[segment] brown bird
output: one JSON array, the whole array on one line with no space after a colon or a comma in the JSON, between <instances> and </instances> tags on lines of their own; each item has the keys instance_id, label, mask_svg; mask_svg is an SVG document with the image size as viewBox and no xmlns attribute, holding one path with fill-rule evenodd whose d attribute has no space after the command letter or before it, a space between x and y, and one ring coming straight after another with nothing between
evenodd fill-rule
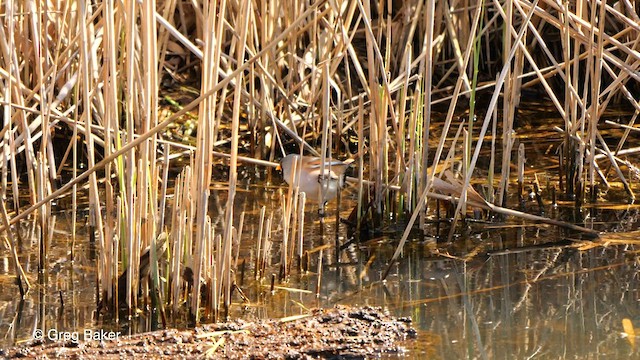
<instances>
[{"instance_id":1,"label":"brown bird","mask_svg":"<svg viewBox=\"0 0 640 360\"><path fill-rule=\"evenodd\" d=\"M340 188L344 187L345 183L345 172L354 160L344 162L336 160L328 161L324 162L324 175L322 172L322 157L302 156L295 154L290 154L281 159L279 168L282 170L284 179L290 186L299 187L299 192L305 192L307 199L317 201L321 208L326 202L330 201L336 197ZM296 174L293 174L294 165L296 168Z\"/></svg>"}]
</instances>

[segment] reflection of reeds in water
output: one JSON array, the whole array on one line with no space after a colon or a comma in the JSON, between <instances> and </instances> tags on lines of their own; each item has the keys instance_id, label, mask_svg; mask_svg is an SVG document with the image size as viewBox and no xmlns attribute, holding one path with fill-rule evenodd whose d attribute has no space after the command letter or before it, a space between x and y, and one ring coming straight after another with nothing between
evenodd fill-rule
<instances>
[{"instance_id":1,"label":"reflection of reeds in water","mask_svg":"<svg viewBox=\"0 0 640 360\"><path fill-rule=\"evenodd\" d=\"M636 9L627 1L614 8L605 3L509 0L481 2L471 5L416 1L295 2L282 6L275 2L123 2L36 4L10 1L0 7L0 37L3 125L0 142L3 153L0 193L7 206L3 219L16 274L28 292L27 274L22 273L9 228L34 213L41 227L39 253L40 269L47 269L47 240L52 229L51 201L72 192L73 234L79 193L89 199L91 236L96 243L99 294L111 308L127 307L132 315L141 303L138 294L163 301L175 314L187 304L197 320L202 307L213 319L230 305L243 222L235 213L239 160L250 158L273 160L286 152L341 158L357 156L358 228L366 218L381 226L411 214L402 244L416 220L423 229L434 198L456 201L454 224L476 205L493 212L542 221L507 209L513 182L514 151L518 149L518 192L530 182L536 196L547 189L523 169L525 149L520 140L518 108L524 91L538 91L562 120L556 126L564 141L549 156L558 156L557 178L549 182L553 188L582 205L587 190L595 194L596 187L620 186L633 199L633 187L627 175L638 167L622 156L638 152L630 141L640 107L637 98L640 37ZM255 278L265 278L271 261L278 256L283 282L297 263L303 268L304 197L292 188L282 200L282 218L262 209L254 264ZM200 81L200 96L174 115L165 115L158 107L161 80L179 81L188 72ZM222 152L229 157L228 195L222 226L208 217L213 164ZM195 146L174 142L160 133L198 106ZM161 258L150 283L140 280L141 250L151 246L166 231L169 251ZM628 103L637 110L628 124L606 124L601 119L613 103ZM170 179L171 161L186 147L187 165L176 179ZM71 180L61 183L61 170L71 164ZM283 227L282 236L276 239L270 230ZM485 185L484 197L471 184ZM447 115L435 116L444 102ZM71 137L67 147L56 140ZM281 253L273 254L275 244L280 244ZM21 204L19 193L30 194ZM544 201L536 198L541 214Z\"/></svg>"}]
</instances>

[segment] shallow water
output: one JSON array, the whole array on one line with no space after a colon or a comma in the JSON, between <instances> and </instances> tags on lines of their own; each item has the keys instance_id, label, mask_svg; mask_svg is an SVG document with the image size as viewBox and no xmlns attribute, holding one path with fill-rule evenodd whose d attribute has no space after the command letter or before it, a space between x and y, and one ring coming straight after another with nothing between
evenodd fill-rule
<instances>
[{"instance_id":1,"label":"shallow water","mask_svg":"<svg viewBox=\"0 0 640 360\"><path fill-rule=\"evenodd\" d=\"M329 216L322 226L314 209L307 209L305 248L312 249L325 244L320 294L316 296L318 252L310 256L311 272L300 274L295 270L287 283L277 283L283 287L271 292L268 278L254 283L252 266L247 265L244 278L238 280L251 302L244 305L236 295L230 316L247 318L281 317L305 313L305 308L338 304L383 306L394 315L411 317L420 334L418 340L409 344L408 356L415 358L443 358L625 358L638 353L622 335L622 320L629 317L637 327L640 322L638 263L635 245L619 244L582 250L576 234L552 227L540 225L525 226L516 221L488 226L474 222L464 225L453 243L438 241L431 235L412 240L386 281L380 281L400 235L394 233L359 244L354 243L340 252L335 250L335 219ZM0 259L0 334L3 348L30 339L35 328L55 329L59 332L81 332L85 329L152 330L159 324L143 314L134 324L121 326L95 318L95 271L92 266L94 253L82 232L75 249L74 262L70 261L67 215L59 213L46 282L40 284L34 274L38 257L32 253L21 258L26 271L31 274L33 288L24 301L20 303L17 287L11 283L8 254L4 250ZM263 194L254 204L246 206L247 220L241 258L251 265L257 221L251 221L261 204L269 204L275 218L279 208L275 200L283 189L271 187L266 191L242 192L239 202ZM629 210L601 213L594 219L606 222L597 226L610 228L628 222L627 231L636 229L637 209L629 205ZM348 190L345 194L343 218L352 204ZM338 233L340 243L344 244L345 228L342 224ZM172 325L185 326L184 322L177 318ZM329 208L329 214L335 214L335 208ZM249 190L260 188L247 184ZM274 243L275 254L280 244ZM447 227L443 225L441 232L446 233Z\"/></svg>"},{"instance_id":2,"label":"shallow water","mask_svg":"<svg viewBox=\"0 0 640 360\"><path fill-rule=\"evenodd\" d=\"M408 358L472 358L617 359L637 357L640 353L623 334L622 319L630 319L634 326L640 327L640 290L638 248L634 243L640 236L631 234L619 241L591 247L576 233L545 225L528 224L516 219L490 222L470 221L459 225L452 242L447 242L449 222L429 223L426 236L415 233L385 281L381 280L407 219L385 220L382 234L372 239L348 242L346 225L336 226L336 203L330 205L324 224L320 224L316 206L307 206L305 225L305 250L324 248L320 292L316 295L318 251L313 251L309 258L309 271L302 273L294 270L287 282L277 282L275 292L270 289L270 276L278 273L281 208L278 201L287 188L274 174L274 185L266 187L263 171L246 167L240 174L240 189L235 202L246 214L239 261L246 261L245 272L238 271L235 277L251 302L245 305L236 294L230 316L248 319L285 317L305 313L307 308L332 306L336 304L384 306L392 315L411 317L419 333L418 340L408 343ZM20 259L33 287L25 299L20 301L17 287L13 282L10 255L4 247L0 248L0 349L30 340L35 329L55 329L61 336L89 329L117 330L125 333L158 329L162 326L157 318L142 312L134 321L117 324L96 315L96 291L95 250L88 241L87 226L81 217L72 259L70 233L70 214L61 207L55 210L56 220L45 279L37 279L37 227L28 222L21 225ZM571 202L560 202L558 207L550 206L548 189L544 186L545 215L616 233L637 231L639 207L621 201L575 211ZM259 211L263 204L274 218L272 266L264 279L255 282L253 269ZM225 183L219 183L212 191L210 214L215 222L220 221L226 195ZM544 155L557 136L521 137L532 154ZM346 219L355 205L355 189L348 188L343 192L340 215ZM524 205L528 212L539 213L536 201L530 197ZM169 326L183 327L187 324L183 315L170 320ZM554 174L540 174L541 179L552 178Z\"/></svg>"}]
</instances>

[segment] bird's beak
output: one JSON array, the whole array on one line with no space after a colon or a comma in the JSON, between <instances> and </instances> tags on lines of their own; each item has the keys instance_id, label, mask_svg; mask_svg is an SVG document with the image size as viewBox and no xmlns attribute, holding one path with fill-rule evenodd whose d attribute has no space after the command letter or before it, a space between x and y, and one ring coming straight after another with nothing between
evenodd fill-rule
<instances>
[{"instance_id":1,"label":"bird's beak","mask_svg":"<svg viewBox=\"0 0 640 360\"><path fill-rule=\"evenodd\" d=\"M281 171L282 169L281 165L279 163L276 168L276 170Z\"/></svg>"}]
</instances>

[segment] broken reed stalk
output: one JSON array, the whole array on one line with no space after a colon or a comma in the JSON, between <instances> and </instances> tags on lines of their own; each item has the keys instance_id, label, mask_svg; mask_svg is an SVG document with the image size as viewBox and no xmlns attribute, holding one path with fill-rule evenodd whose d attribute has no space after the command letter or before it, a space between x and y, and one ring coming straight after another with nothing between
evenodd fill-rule
<instances>
[{"instance_id":1,"label":"broken reed stalk","mask_svg":"<svg viewBox=\"0 0 640 360\"><path fill-rule=\"evenodd\" d=\"M20 213L19 191L18 188L18 175L16 163L16 148L14 138L14 130L7 131L9 141L9 145L10 163L11 168L13 200L14 207L16 214ZM6 110L10 108L10 106L5 106ZM74 139L74 145L78 143ZM77 135L77 131L75 134ZM76 149L74 146L74 150ZM75 172L75 166L74 169Z\"/></svg>"},{"instance_id":2,"label":"broken reed stalk","mask_svg":"<svg viewBox=\"0 0 640 360\"><path fill-rule=\"evenodd\" d=\"M497 122L498 122L497 115L497 107L493 110L492 119L491 145L490 156L490 161L488 170L487 183L487 194L486 198L489 203L494 203L495 199L495 195L494 178L495 172L496 150Z\"/></svg>"},{"instance_id":3,"label":"broken reed stalk","mask_svg":"<svg viewBox=\"0 0 640 360\"><path fill-rule=\"evenodd\" d=\"M300 211L298 208L300 201L300 196L298 193L298 189L296 189L294 198L289 206L291 206L291 222L288 224L289 228L288 234L286 238L287 242L287 246L284 246L284 232L283 235L283 244L282 249L284 257L281 262L283 270L282 279L286 280L291 270L291 266L293 262L296 245L296 232L299 227L299 221Z\"/></svg>"},{"instance_id":4,"label":"broken reed stalk","mask_svg":"<svg viewBox=\"0 0 640 360\"><path fill-rule=\"evenodd\" d=\"M213 242L211 249L217 248L216 257L211 257L210 295L210 309L212 312L214 321L218 321L220 306L220 295L221 291L220 289L222 281L218 276L222 271L220 261L222 250L221 246L222 242L222 234L214 234L214 229L211 229L208 233L208 235Z\"/></svg>"},{"instance_id":5,"label":"broken reed stalk","mask_svg":"<svg viewBox=\"0 0 640 360\"><path fill-rule=\"evenodd\" d=\"M540 215L544 215L545 212L544 207L543 201L542 199L540 186L538 181L538 177L537 174L534 174L533 189L534 195L536 199L536 201L538 205Z\"/></svg>"},{"instance_id":6,"label":"broken reed stalk","mask_svg":"<svg viewBox=\"0 0 640 360\"><path fill-rule=\"evenodd\" d=\"M297 251L298 265L299 272L302 268L302 259L304 248L304 223L305 213L306 193L302 192L299 196L298 215L298 229L297 233L298 239L297 238L298 247Z\"/></svg>"},{"instance_id":7,"label":"broken reed stalk","mask_svg":"<svg viewBox=\"0 0 640 360\"><path fill-rule=\"evenodd\" d=\"M116 221L114 235L111 244L112 248L111 253L114 260L111 264L111 279L110 281L113 291L108 291L112 289L107 289L107 292L111 297L113 304L113 309L119 309L120 304L119 293L119 261L116 260L120 258L121 235L123 223L120 219L120 216L116 216ZM119 214L121 214L122 204L122 200L119 195L116 199L116 208ZM116 321L119 321L119 311L115 311L115 317ZM108 302L109 297L107 297Z\"/></svg>"},{"instance_id":8,"label":"broken reed stalk","mask_svg":"<svg viewBox=\"0 0 640 360\"><path fill-rule=\"evenodd\" d=\"M158 208L159 212L157 219L157 231L164 231L165 221L166 204L168 184L169 178L168 172L169 174L170 161L169 157L171 148L170 144L164 144L164 152L162 170L162 184L159 196L159 204Z\"/></svg>"},{"instance_id":9,"label":"broken reed stalk","mask_svg":"<svg viewBox=\"0 0 640 360\"><path fill-rule=\"evenodd\" d=\"M524 183L525 157L525 148L523 143L521 143L518 148L518 159L517 157L518 164L517 168L518 170L517 174L518 188L518 197L521 208L525 209L524 208Z\"/></svg>"},{"instance_id":10,"label":"broken reed stalk","mask_svg":"<svg viewBox=\"0 0 640 360\"><path fill-rule=\"evenodd\" d=\"M269 256L271 252L272 243L271 240L271 234L273 219L273 214L272 212L266 222L265 230L265 234L263 238L262 250L262 254L261 273L264 277L266 273L266 268L271 265L270 258Z\"/></svg>"},{"instance_id":11,"label":"broken reed stalk","mask_svg":"<svg viewBox=\"0 0 640 360\"><path fill-rule=\"evenodd\" d=\"M238 262L240 251L241 241L244 228L245 211L242 211L240 215L240 220L238 229L236 234L234 234L233 238L235 239L234 244L236 248L236 250L233 263L234 263L233 267L234 269L238 269Z\"/></svg>"},{"instance_id":12,"label":"broken reed stalk","mask_svg":"<svg viewBox=\"0 0 640 360\"><path fill-rule=\"evenodd\" d=\"M288 183L292 185L288 186L286 195L281 196L281 201L283 212L282 222L283 228L283 236L281 250L281 257L280 280L286 279L288 268L288 261L287 256L290 241L293 241L294 237L295 221L296 216L293 216L296 212L294 205L299 197L299 187L293 185L294 184L299 184L302 172L297 171L298 167L302 167L302 155L298 157L297 161L292 162L292 167ZM323 180L318 179L319 182Z\"/></svg>"},{"instance_id":13,"label":"broken reed stalk","mask_svg":"<svg viewBox=\"0 0 640 360\"><path fill-rule=\"evenodd\" d=\"M223 309L226 315L228 315L231 302L231 291L233 283L231 276L232 270L231 266L232 258L232 245L233 239L232 237L229 239L224 241L222 252L223 256L223 260L220 265L221 267L221 279L223 288L219 290L222 291L223 303L224 306ZM233 226L232 228L231 234L235 233Z\"/></svg>"},{"instance_id":14,"label":"broken reed stalk","mask_svg":"<svg viewBox=\"0 0 640 360\"><path fill-rule=\"evenodd\" d=\"M255 269L254 279L258 279L262 273L260 272L261 266L261 254L264 230L266 206L262 206L260 212L259 224L258 229L258 235L257 246L255 254L255 264L254 271Z\"/></svg>"},{"instance_id":15,"label":"broken reed stalk","mask_svg":"<svg viewBox=\"0 0 640 360\"><path fill-rule=\"evenodd\" d=\"M291 209L287 207L287 202L291 203L291 198L287 201L284 195L281 198L282 208L284 209L283 224L283 230L282 243L280 249L281 252L280 257L280 263L279 280L284 281L286 277L287 268L288 260L287 256L288 252L291 227L295 226L295 224L292 224L291 217Z\"/></svg>"},{"instance_id":16,"label":"broken reed stalk","mask_svg":"<svg viewBox=\"0 0 640 360\"><path fill-rule=\"evenodd\" d=\"M182 261L185 251L183 247L184 231L184 227L186 212L184 201L186 196L185 184L190 184L190 167L186 166L181 172L176 179L173 197L172 215L171 220L172 227L171 232L171 236L173 247L170 248L171 260L170 282L171 287L170 291L172 295L171 300L173 313L177 313L181 302L182 266Z\"/></svg>"},{"instance_id":17,"label":"broken reed stalk","mask_svg":"<svg viewBox=\"0 0 640 360\"><path fill-rule=\"evenodd\" d=\"M317 270L317 274L316 291L315 293L318 298L320 297L321 287L322 274L323 258L323 249L320 249L318 257Z\"/></svg>"}]
</instances>

